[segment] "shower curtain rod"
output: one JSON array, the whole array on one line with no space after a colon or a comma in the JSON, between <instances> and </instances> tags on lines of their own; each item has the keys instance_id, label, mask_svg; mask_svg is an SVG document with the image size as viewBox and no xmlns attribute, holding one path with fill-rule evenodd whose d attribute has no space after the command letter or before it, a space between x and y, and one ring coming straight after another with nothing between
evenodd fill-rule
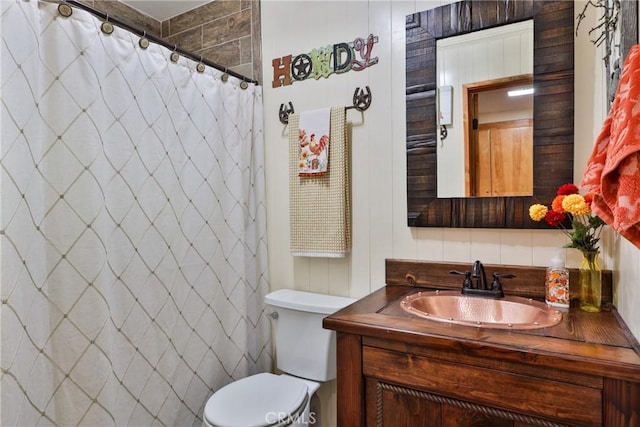
<instances>
[{"instance_id":1,"label":"shower curtain rod","mask_svg":"<svg viewBox=\"0 0 640 427\"><path fill-rule=\"evenodd\" d=\"M258 84L258 81L249 78L226 68L191 52L181 48L174 44L173 45L162 39L146 32L104 12L94 8L88 5L75 0L42 0L42 1L59 4L65 4L79 8L115 25L125 29L147 39L168 49L176 52L197 62L201 62L206 65L228 74L248 83Z\"/></svg>"}]
</instances>

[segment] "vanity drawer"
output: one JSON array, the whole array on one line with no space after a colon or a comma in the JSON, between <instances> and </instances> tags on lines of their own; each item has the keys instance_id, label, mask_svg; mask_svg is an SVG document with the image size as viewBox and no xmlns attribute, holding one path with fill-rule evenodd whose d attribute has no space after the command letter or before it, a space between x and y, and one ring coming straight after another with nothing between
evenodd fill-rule
<instances>
[{"instance_id":1,"label":"vanity drawer","mask_svg":"<svg viewBox=\"0 0 640 427\"><path fill-rule=\"evenodd\" d=\"M434 359L372 347L363 346L363 376L377 379L386 382L478 404L529 415L542 417L577 426L602 426L602 389L537 378L464 364Z\"/></svg>"}]
</instances>

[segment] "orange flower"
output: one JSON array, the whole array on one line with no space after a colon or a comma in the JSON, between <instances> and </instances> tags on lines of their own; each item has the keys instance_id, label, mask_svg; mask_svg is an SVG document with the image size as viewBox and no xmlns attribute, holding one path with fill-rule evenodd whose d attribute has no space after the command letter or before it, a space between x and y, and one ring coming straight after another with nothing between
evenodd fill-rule
<instances>
[{"instance_id":1,"label":"orange flower","mask_svg":"<svg viewBox=\"0 0 640 427\"><path fill-rule=\"evenodd\" d=\"M554 198L554 199L551 206L553 211L557 213L565 213L565 211L562 205L563 199L567 196L563 195L559 195Z\"/></svg>"}]
</instances>

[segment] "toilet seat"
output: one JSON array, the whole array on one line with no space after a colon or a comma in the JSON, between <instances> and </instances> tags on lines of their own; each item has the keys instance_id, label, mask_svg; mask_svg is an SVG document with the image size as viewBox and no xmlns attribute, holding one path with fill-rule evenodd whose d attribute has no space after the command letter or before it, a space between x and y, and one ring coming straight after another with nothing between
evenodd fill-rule
<instances>
[{"instance_id":1,"label":"toilet seat","mask_svg":"<svg viewBox=\"0 0 640 427\"><path fill-rule=\"evenodd\" d=\"M210 397L205 406L204 413L205 422L214 427L236 427L240 426L253 427L273 427L287 425L302 416L309 398L308 388L305 382L292 377L267 373L262 373L247 377L229 384L219 390Z\"/></svg>"}]
</instances>

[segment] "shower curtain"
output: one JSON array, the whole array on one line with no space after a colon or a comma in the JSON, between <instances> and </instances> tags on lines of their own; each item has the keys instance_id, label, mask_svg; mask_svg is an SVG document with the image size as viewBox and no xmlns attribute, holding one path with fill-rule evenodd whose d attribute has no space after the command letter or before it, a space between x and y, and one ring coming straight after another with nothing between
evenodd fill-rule
<instances>
[{"instance_id":1,"label":"shower curtain","mask_svg":"<svg viewBox=\"0 0 640 427\"><path fill-rule=\"evenodd\" d=\"M265 218L261 87L251 84L243 90L238 79L221 80L222 73L208 67L201 73L196 70L197 63L182 57L174 64L167 49L154 44L143 50L138 37L118 27L110 36L100 31L100 20L77 8L68 19L59 15L55 4L29 0L0 1L2 25L0 192L1 322L1 426L103 426L200 425L204 404L211 393L235 379L270 369L272 362L268 322L262 300L268 289Z\"/></svg>"}]
</instances>

